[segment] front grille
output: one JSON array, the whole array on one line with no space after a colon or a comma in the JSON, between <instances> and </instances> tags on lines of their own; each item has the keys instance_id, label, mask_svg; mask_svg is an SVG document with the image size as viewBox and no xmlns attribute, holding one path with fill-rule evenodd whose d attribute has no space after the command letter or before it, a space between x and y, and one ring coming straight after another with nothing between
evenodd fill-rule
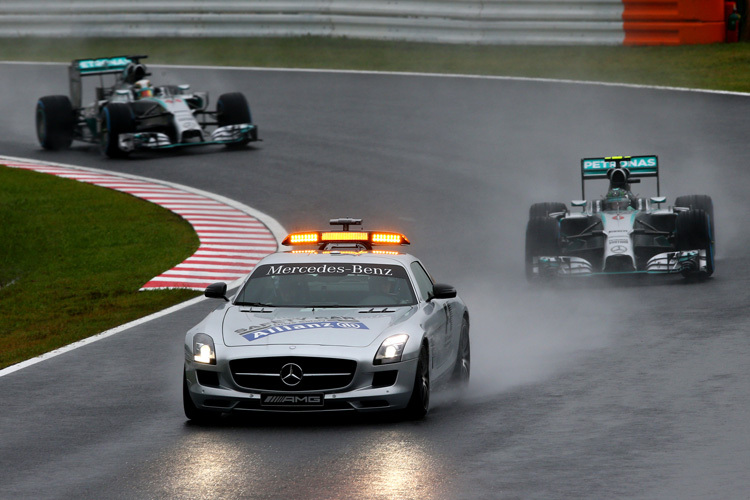
<instances>
[{"instance_id":1,"label":"front grille","mask_svg":"<svg viewBox=\"0 0 750 500\"><path fill-rule=\"evenodd\" d=\"M283 356L279 357L257 358L234 360L230 362L230 371L235 383L241 388L252 391L310 392L343 389L351 383L356 372L357 362L353 360L329 358ZM300 381L295 385L289 385L282 380L282 368L292 363L301 369L302 375Z\"/></svg>"}]
</instances>

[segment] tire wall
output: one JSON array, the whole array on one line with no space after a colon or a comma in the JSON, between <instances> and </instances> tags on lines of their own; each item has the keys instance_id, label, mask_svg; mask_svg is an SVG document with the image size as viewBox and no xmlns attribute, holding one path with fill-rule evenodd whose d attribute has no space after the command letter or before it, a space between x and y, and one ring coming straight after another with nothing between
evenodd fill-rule
<instances>
[{"instance_id":1,"label":"tire wall","mask_svg":"<svg viewBox=\"0 0 750 500\"><path fill-rule=\"evenodd\" d=\"M625 7L623 15L625 36L624 45L664 45L701 44L725 42L726 34L725 0L623 0Z\"/></svg>"},{"instance_id":2,"label":"tire wall","mask_svg":"<svg viewBox=\"0 0 750 500\"><path fill-rule=\"evenodd\" d=\"M552 45L634 45L711 43L725 41L725 0L390 0L216 0L209 2L198 0L164 0L157 2L142 0L101 0L94 2L87 0L27 0L0 2L0 38L34 37L249 37L327 36L385 40L448 43Z\"/></svg>"}]
</instances>

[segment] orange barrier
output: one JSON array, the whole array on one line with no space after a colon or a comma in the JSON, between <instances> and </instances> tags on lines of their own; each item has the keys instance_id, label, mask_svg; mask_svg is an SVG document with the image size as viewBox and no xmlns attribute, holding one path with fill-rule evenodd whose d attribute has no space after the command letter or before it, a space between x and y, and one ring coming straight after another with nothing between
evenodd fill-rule
<instances>
[{"instance_id":1,"label":"orange barrier","mask_svg":"<svg viewBox=\"0 0 750 500\"><path fill-rule=\"evenodd\" d=\"M625 36L624 45L663 45L704 44L724 42L726 37L725 0L623 0L624 6L623 16Z\"/></svg>"}]
</instances>

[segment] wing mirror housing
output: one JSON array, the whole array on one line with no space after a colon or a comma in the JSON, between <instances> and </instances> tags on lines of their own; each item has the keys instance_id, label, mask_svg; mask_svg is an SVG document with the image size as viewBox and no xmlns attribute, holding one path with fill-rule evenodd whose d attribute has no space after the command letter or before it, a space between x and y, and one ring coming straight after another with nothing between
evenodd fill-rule
<instances>
[{"instance_id":1,"label":"wing mirror housing","mask_svg":"<svg viewBox=\"0 0 750 500\"><path fill-rule=\"evenodd\" d=\"M218 298L223 299L228 302L229 300L226 296L227 288L227 284L224 282L218 282L207 286L204 293L205 297L212 298Z\"/></svg>"},{"instance_id":2,"label":"wing mirror housing","mask_svg":"<svg viewBox=\"0 0 750 500\"><path fill-rule=\"evenodd\" d=\"M667 198L664 196L658 196L654 197L651 197L650 200L653 203L660 204L665 203Z\"/></svg>"},{"instance_id":3,"label":"wing mirror housing","mask_svg":"<svg viewBox=\"0 0 750 500\"><path fill-rule=\"evenodd\" d=\"M457 294L456 288L451 285L437 283L433 285L433 290L432 299L445 299L456 298Z\"/></svg>"}]
</instances>

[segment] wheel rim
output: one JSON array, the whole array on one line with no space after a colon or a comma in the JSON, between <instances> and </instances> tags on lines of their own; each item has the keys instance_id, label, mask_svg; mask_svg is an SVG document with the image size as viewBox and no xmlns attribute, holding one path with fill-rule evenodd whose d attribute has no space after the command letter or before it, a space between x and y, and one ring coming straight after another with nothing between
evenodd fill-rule
<instances>
[{"instance_id":1,"label":"wheel rim","mask_svg":"<svg viewBox=\"0 0 750 500\"><path fill-rule=\"evenodd\" d=\"M469 380L470 376L470 345L468 335L463 331L461 337L461 345L460 343L461 355L460 359L461 367L461 382L465 383Z\"/></svg>"},{"instance_id":2,"label":"wheel rim","mask_svg":"<svg viewBox=\"0 0 750 500\"><path fill-rule=\"evenodd\" d=\"M419 365L420 371L419 375L420 379L419 383L420 397L422 403L422 407L426 410L429 408L430 390L429 369L426 351L423 349L420 354L420 360Z\"/></svg>"}]
</instances>

